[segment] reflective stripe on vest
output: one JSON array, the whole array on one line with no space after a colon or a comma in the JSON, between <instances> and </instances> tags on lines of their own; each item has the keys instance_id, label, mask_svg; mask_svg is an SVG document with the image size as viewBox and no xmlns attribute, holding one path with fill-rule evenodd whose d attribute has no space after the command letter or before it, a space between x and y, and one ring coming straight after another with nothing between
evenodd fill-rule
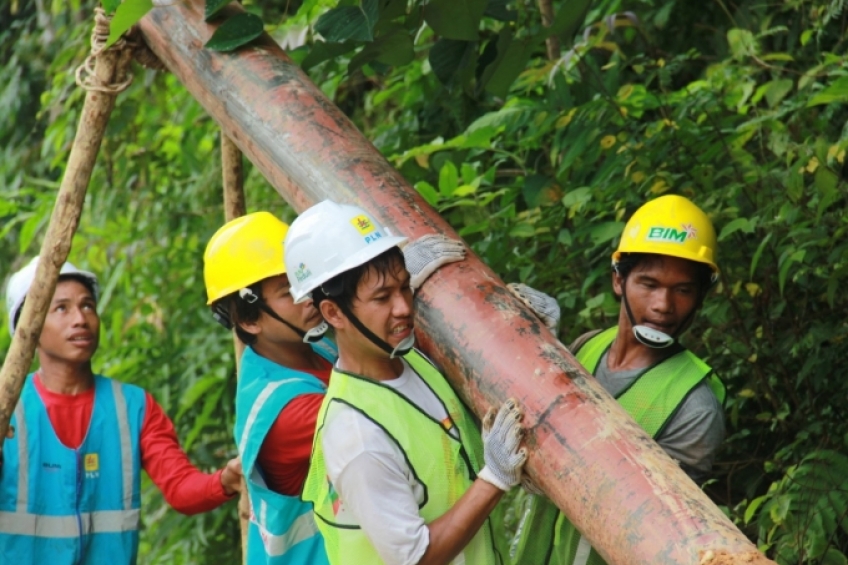
<instances>
[{"instance_id":1,"label":"reflective stripe on vest","mask_svg":"<svg viewBox=\"0 0 848 565\"><path fill-rule=\"evenodd\" d=\"M14 412L15 442L14 458L8 453L5 466L11 469L17 466L17 473L11 476L0 474L0 555L11 546L23 563L41 561L46 550L61 563L71 558L75 563L102 562L110 558L112 565L135 562L140 514L140 453L139 440L146 407L146 396L143 390L98 375L94 376L94 402L88 431L79 448L71 449L60 443L30 374ZM50 538L62 543L43 544L42 538ZM14 502L3 497L14 494Z\"/></svg>"},{"instance_id":2,"label":"reflective stripe on vest","mask_svg":"<svg viewBox=\"0 0 848 565\"><path fill-rule=\"evenodd\" d=\"M80 513L80 520L76 515L70 516L53 516L14 512L0 512L0 531L7 534L32 536L47 538L78 537L82 528L82 535L87 535L95 533L119 533L137 530L140 517L140 509L118 511L101 511Z\"/></svg>"},{"instance_id":3,"label":"reflective stripe on vest","mask_svg":"<svg viewBox=\"0 0 848 565\"><path fill-rule=\"evenodd\" d=\"M235 432L244 469L251 507L247 545L247 562L251 565L283 565L296 564L325 565L327 560L322 539L315 524L310 505L296 496L288 496L271 491L267 486L256 461L261 446L279 414L293 398L306 394L323 394L325 385L314 375L284 367L260 356L248 346L242 356L238 389ZM313 350L331 363L335 360L335 346L324 340L311 346Z\"/></svg>"},{"instance_id":4,"label":"reflective stripe on vest","mask_svg":"<svg viewBox=\"0 0 848 565\"><path fill-rule=\"evenodd\" d=\"M395 390L381 383L356 375L335 371L318 417L319 426L316 434L308 477L304 489L303 498L314 503L319 528L324 536L331 565L378 565L383 562L361 528L355 524L337 523L334 505L338 498L328 481L321 438L324 422L330 405L336 403L346 404L380 427L398 446L404 454L413 474L426 491L425 499L419 511L426 524L431 522L449 510L471 485L483 463L480 434L464 406L442 376L423 356L414 350L403 357L442 403L458 436L452 436L447 426L428 415ZM453 563L472 565L490 565L506 562L505 539L500 505Z\"/></svg>"}]
</instances>

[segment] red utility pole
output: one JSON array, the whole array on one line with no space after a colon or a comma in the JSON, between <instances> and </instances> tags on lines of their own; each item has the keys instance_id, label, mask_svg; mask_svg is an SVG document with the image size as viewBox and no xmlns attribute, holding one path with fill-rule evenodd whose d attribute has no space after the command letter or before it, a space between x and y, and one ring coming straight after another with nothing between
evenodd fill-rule
<instances>
[{"instance_id":1,"label":"red utility pole","mask_svg":"<svg viewBox=\"0 0 848 565\"><path fill-rule=\"evenodd\" d=\"M455 387L478 415L509 397L517 398L525 409L530 453L528 468L532 477L568 516L610 564L689 565L727 563L769 563L752 544L598 384L532 314L507 291L502 281L472 253L466 261L441 268L416 295L417 338L426 353L443 368ZM323 198L360 204L397 233L415 238L432 233L456 234L355 127L266 34L235 53L216 53L202 47L216 27L203 21L204 0L189 0L151 11L139 26L150 47L285 199L299 212ZM230 15L241 9L232 4L228 8Z\"/></svg>"}]
</instances>

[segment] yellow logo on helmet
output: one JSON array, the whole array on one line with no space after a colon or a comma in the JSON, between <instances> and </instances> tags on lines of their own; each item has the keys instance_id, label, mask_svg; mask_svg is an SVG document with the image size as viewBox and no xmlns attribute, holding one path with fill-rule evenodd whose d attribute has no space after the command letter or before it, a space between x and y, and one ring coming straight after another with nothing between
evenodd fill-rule
<instances>
[{"instance_id":1,"label":"yellow logo on helmet","mask_svg":"<svg viewBox=\"0 0 848 565\"><path fill-rule=\"evenodd\" d=\"M374 225L367 216L363 215L359 215L351 220L351 224L358 230L361 235L366 235L374 231Z\"/></svg>"}]
</instances>

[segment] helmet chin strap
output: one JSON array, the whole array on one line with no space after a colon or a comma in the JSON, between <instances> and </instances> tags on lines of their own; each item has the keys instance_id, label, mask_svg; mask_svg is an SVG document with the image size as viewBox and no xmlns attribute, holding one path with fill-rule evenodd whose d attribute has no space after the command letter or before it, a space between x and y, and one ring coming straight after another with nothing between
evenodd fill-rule
<instances>
[{"instance_id":1,"label":"helmet chin strap","mask_svg":"<svg viewBox=\"0 0 848 565\"><path fill-rule=\"evenodd\" d=\"M411 351L415 343L415 339L414 332L408 337L401 341L396 347L392 348L391 345L377 336L370 330L345 306L338 304L345 315L357 329L361 333L370 341L388 354L390 359L405 355Z\"/></svg>"},{"instance_id":2,"label":"helmet chin strap","mask_svg":"<svg viewBox=\"0 0 848 565\"><path fill-rule=\"evenodd\" d=\"M256 303L260 309L272 318L280 322L288 327L298 335L304 343L314 343L321 340L329 327L325 321L305 332L284 319L266 304L262 299L252 292L249 288L239 290L239 296L244 300L250 303Z\"/></svg>"},{"instance_id":3,"label":"helmet chin strap","mask_svg":"<svg viewBox=\"0 0 848 565\"><path fill-rule=\"evenodd\" d=\"M635 318L633 314L626 295L626 277L622 282L622 298L624 302L626 312L632 327L633 334L638 342L652 349L664 349L676 343L676 337L654 329L644 325L636 324Z\"/></svg>"},{"instance_id":4,"label":"helmet chin strap","mask_svg":"<svg viewBox=\"0 0 848 565\"><path fill-rule=\"evenodd\" d=\"M364 325L348 307L337 301L336 303L344 314L359 332L375 345L388 354L390 359L405 355L413 349L415 342L414 332L408 337L404 339L396 346L393 349L390 344L380 338ZM341 293L341 288L334 288L332 280L326 289L324 284L311 294L317 305L322 299L333 298Z\"/></svg>"}]
</instances>

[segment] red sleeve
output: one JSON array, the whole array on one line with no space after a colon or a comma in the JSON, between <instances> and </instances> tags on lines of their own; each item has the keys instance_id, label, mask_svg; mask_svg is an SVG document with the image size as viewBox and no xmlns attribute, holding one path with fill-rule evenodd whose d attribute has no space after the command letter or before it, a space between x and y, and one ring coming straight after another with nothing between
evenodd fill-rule
<instances>
[{"instance_id":1,"label":"red sleeve","mask_svg":"<svg viewBox=\"0 0 848 565\"><path fill-rule=\"evenodd\" d=\"M272 491L291 496L296 496L300 494L307 474L317 418L324 394L306 394L292 399L280 413L264 440L257 457L257 461L262 470L267 485Z\"/></svg>"},{"instance_id":2,"label":"red sleeve","mask_svg":"<svg viewBox=\"0 0 848 565\"><path fill-rule=\"evenodd\" d=\"M202 473L191 463L180 445L172 422L151 395L146 393L146 412L141 434L140 445L142 466L156 486L161 490L167 502L176 510L187 515L210 511L232 498L224 490L220 480L221 470L211 474Z\"/></svg>"}]
</instances>

